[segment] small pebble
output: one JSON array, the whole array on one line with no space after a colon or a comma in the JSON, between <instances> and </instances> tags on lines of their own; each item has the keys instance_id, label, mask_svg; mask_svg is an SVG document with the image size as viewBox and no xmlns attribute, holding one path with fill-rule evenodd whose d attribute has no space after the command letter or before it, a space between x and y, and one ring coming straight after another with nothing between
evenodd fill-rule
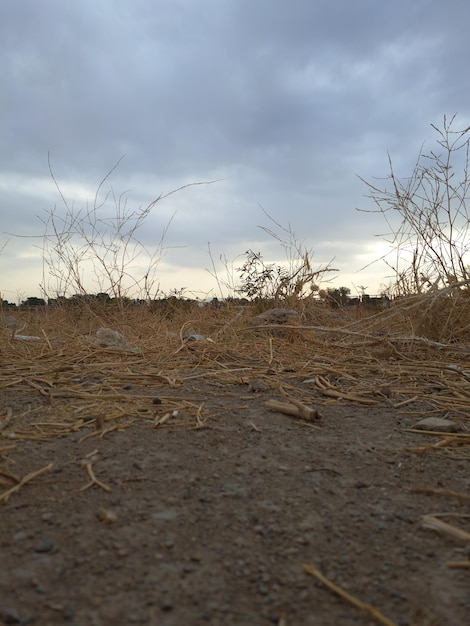
<instances>
[{"instance_id":1,"label":"small pebble","mask_svg":"<svg viewBox=\"0 0 470 626\"><path fill-rule=\"evenodd\" d=\"M29 533L26 531L22 530L17 532L13 535L13 539L15 542L19 542L23 541L29 537Z\"/></svg>"},{"instance_id":2,"label":"small pebble","mask_svg":"<svg viewBox=\"0 0 470 626\"><path fill-rule=\"evenodd\" d=\"M161 604L161 608L162 610L167 612L173 610L174 606L174 605L171 599L169 598L164 598Z\"/></svg>"},{"instance_id":3,"label":"small pebble","mask_svg":"<svg viewBox=\"0 0 470 626\"><path fill-rule=\"evenodd\" d=\"M20 618L18 613L12 608L8 607L0 607L0 620L6 624L16 624L20 622Z\"/></svg>"},{"instance_id":4,"label":"small pebble","mask_svg":"<svg viewBox=\"0 0 470 626\"><path fill-rule=\"evenodd\" d=\"M452 433L461 431L461 426L456 422L450 420L434 417L430 417L421 420L413 425L412 428L418 430L427 430L431 431Z\"/></svg>"},{"instance_id":5,"label":"small pebble","mask_svg":"<svg viewBox=\"0 0 470 626\"><path fill-rule=\"evenodd\" d=\"M98 520L106 524L111 524L117 521L117 514L113 511L109 509L105 509L104 507L100 507L97 511L96 513Z\"/></svg>"},{"instance_id":6,"label":"small pebble","mask_svg":"<svg viewBox=\"0 0 470 626\"><path fill-rule=\"evenodd\" d=\"M266 391L269 390L269 386L264 380L260 379L253 379L249 381L249 391L252 393L261 393Z\"/></svg>"},{"instance_id":7,"label":"small pebble","mask_svg":"<svg viewBox=\"0 0 470 626\"><path fill-rule=\"evenodd\" d=\"M54 544L52 540L46 538L42 538L38 540L38 541L35 548L35 552L40 553L45 553L49 552L54 548Z\"/></svg>"}]
</instances>

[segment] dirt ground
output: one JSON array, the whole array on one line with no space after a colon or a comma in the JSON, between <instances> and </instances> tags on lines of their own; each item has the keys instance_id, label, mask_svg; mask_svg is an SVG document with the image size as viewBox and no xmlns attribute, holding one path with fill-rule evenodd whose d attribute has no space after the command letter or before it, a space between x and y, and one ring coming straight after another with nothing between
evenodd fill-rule
<instances>
[{"instance_id":1,"label":"dirt ground","mask_svg":"<svg viewBox=\"0 0 470 626\"><path fill-rule=\"evenodd\" d=\"M68 382L74 381L76 397L46 395L43 387L54 385L36 373L27 385L25 372L0 388L0 618L0 624L98 626L114 625L361 626L380 624L407 626L463 626L470 623L470 554L468 541L424 527L423 518L431 514L470 532L470 503L468 455L429 446L442 438L406 430L433 408L422 401L396 408L383 393L370 406L319 395L314 405L322 417L310 423L269 409L265 404L283 384L304 399L311 391L312 363L299 367L299 360L286 354L281 364L251 366L235 376L228 361L215 377L207 368L179 369L177 385L160 363L151 380L149 360L145 364L146 388L132 377L137 373L117 355L100 355L100 377L85 375L87 359L75 359ZM78 388L102 394L104 372L120 371L120 379L108 382L117 402L131 407L133 395L149 407L127 421L109 421L106 412L77 416ZM320 579L320 574L343 590L341 596ZM55 426L53 437L46 426L53 419ZM193 418L184 421L185 406ZM27 481L28 474L45 470ZM4 354L3 368L12 356ZM43 372L51 365L45 358Z\"/></svg>"}]
</instances>

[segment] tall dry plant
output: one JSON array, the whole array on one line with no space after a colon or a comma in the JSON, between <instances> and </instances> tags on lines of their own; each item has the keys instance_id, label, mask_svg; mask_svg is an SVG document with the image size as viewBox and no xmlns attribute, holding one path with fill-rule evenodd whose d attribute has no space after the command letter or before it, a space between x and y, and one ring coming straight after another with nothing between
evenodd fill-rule
<instances>
[{"instance_id":1,"label":"tall dry plant","mask_svg":"<svg viewBox=\"0 0 470 626\"><path fill-rule=\"evenodd\" d=\"M62 201L65 211L59 211L56 207L46 211L46 218L40 218L44 226L42 250L43 268L43 280L42 289L47 298L52 293L57 297L74 294L87 295L91 280L97 285L95 291L106 293L120 304L128 297L154 300L159 290L157 279L158 266L164 251L164 240L174 215L170 219L164 228L158 242L150 248L142 243L139 237L152 211L159 202L180 191L189 187L211 183L216 181L189 183L157 197L144 207L133 208L128 205L126 192L116 195L112 187L104 191L105 185L121 162L121 157L100 182L92 205L78 208L67 201L55 176L49 159L50 174Z\"/></svg>"},{"instance_id":2,"label":"tall dry plant","mask_svg":"<svg viewBox=\"0 0 470 626\"><path fill-rule=\"evenodd\" d=\"M385 183L372 183L360 178L368 186L369 196L378 208L369 212L380 213L384 218L389 230L382 238L390 245L395 256L393 261L386 255L385 261L393 272L395 282L393 289L395 295L417 294L436 290L458 283L465 283L470 280L469 261L470 243L469 239L470 217L468 207L470 183L469 161L470 127L460 130L455 130L456 114L449 119L444 115L442 127L431 125L437 135L436 140L437 147L426 152L421 149L410 177L401 179L397 177L390 154L388 155L390 172L386 178L382 179Z\"/></svg>"},{"instance_id":3,"label":"tall dry plant","mask_svg":"<svg viewBox=\"0 0 470 626\"><path fill-rule=\"evenodd\" d=\"M245 254L245 260L241 267L237 268L241 282L236 291L250 299L272 303L276 306L283 306L296 307L300 302L310 298L318 289L319 283L327 273L339 271L331 267L331 262L327 264L314 269L312 265L313 249L305 247L303 243L299 242L290 224L286 228L270 216L262 207L261 209L271 223L272 227L260 226L262 230L281 245L286 259L284 263L269 263L265 261L261 253L257 253L250 249Z\"/></svg>"}]
</instances>

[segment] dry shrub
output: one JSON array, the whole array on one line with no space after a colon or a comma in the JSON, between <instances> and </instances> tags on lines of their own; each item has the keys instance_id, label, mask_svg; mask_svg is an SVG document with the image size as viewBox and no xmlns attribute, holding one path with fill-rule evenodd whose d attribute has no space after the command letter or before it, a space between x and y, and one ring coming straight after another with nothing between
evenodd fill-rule
<instances>
[{"instance_id":1,"label":"dry shrub","mask_svg":"<svg viewBox=\"0 0 470 626\"><path fill-rule=\"evenodd\" d=\"M470 257L469 229L470 215L468 204L470 189L470 127L455 130L455 115L450 119L444 116L442 127L431 125L436 135L436 145L426 152L420 151L411 175L403 178L398 177L389 154L390 175L373 183L363 180L369 191L369 197L377 207L375 211L382 215L389 231L382 236L392 250L383 259L392 271L394 280L390 291L397 296L430 292L470 280L468 261Z\"/></svg>"},{"instance_id":2,"label":"dry shrub","mask_svg":"<svg viewBox=\"0 0 470 626\"><path fill-rule=\"evenodd\" d=\"M470 336L470 291L466 289L455 289L445 288L436 293L421 294L396 301L394 315L399 315L402 319L403 325L407 327L412 336L421 337L434 341L444 343L467 342Z\"/></svg>"}]
</instances>

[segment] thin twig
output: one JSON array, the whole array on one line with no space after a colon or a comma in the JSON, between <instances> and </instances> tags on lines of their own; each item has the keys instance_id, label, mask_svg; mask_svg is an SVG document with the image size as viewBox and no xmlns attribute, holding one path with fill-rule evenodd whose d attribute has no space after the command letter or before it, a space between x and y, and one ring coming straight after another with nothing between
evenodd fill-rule
<instances>
[{"instance_id":1,"label":"thin twig","mask_svg":"<svg viewBox=\"0 0 470 626\"><path fill-rule=\"evenodd\" d=\"M361 601L347 592L324 576L323 576L313 564L307 564L303 566L307 573L313 576L323 583L326 587L357 608L368 613L380 622L386 626L397 626L397 624L386 617L379 610L367 603Z\"/></svg>"},{"instance_id":2,"label":"thin twig","mask_svg":"<svg viewBox=\"0 0 470 626\"><path fill-rule=\"evenodd\" d=\"M94 461L88 461L84 463L84 464L90 477L91 481L82 487L79 491L84 491L91 487L95 484L101 488L108 493L113 490L107 485L98 480L95 475L92 466Z\"/></svg>"},{"instance_id":3,"label":"thin twig","mask_svg":"<svg viewBox=\"0 0 470 626\"><path fill-rule=\"evenodd\" d=\"M20 482L1 494L0 497L0 501L7 502L9 498L12 494L17 492L23 486L35 478L39 476L48 471L52 470L54 464L50 463L50 464L23 477Z\"/></svg>"}]
</instances>

